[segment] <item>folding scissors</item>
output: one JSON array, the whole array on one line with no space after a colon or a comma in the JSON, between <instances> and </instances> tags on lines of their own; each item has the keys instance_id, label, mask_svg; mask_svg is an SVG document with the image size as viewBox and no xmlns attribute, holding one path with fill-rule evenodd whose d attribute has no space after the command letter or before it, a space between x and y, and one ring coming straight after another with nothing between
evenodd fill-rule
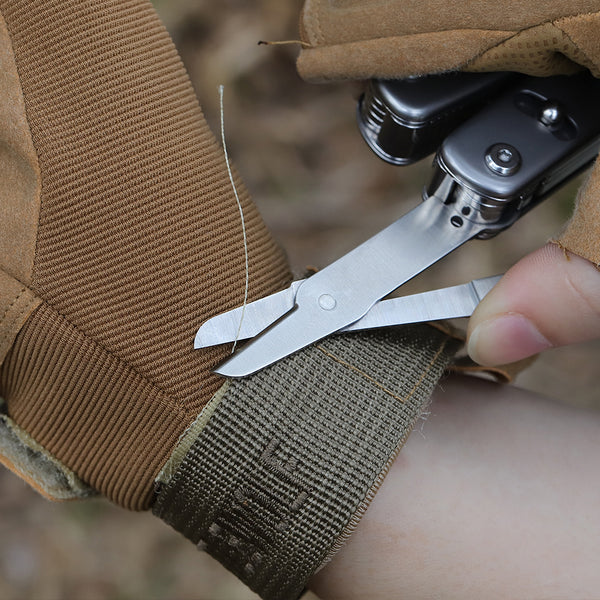
<instances>
[{"instance_id":1,"label":"folding scissors","mask_svg":"<svg viewBox=\"0 0 600 600\"><path fill-rule=\"evenodd\" d=\"M293 282L290 288L209 319L198 330L193 347L200 348L248 338L253 338L215 370L226 377L245 377L331 334L406 323L468 316L500 277L477 280L461 285L398 298L385 299L390 293L469 240L490 238L508 227L590 163L600 149L600 83L587 74L568 77L535 78L489 75L484 81L465 75L455 84L448 78L400 82L375 80L363 98L358 114L364 138L379 155L396 164L405 164L421 157L443 137L433 162L433 174L423 193L423 202L401 218L336 261L307 279ZM451 96L450 108L439 109L439 96ZM434 105L433 116L422 108ZM459 125L454 121L463 110Z\"/></svg>"}]
</instances>

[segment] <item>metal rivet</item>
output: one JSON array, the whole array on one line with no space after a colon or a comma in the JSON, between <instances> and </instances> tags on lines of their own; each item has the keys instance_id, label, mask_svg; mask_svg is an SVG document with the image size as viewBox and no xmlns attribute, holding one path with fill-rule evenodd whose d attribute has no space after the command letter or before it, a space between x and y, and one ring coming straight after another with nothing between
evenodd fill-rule
<instances>
[{"instance_id":1,"label":"metal rivet","mask_svg":"<svg viewBox=\"0 0 600 600\"><path fill-rule=\"evenodd\" d=\"M334 297L328 294L324 294L319 297L318 301L319 305L322 309L327 311L332 310L336 307L337 303Z\"/></svg>"},{"instance_id":2,"label":"metal rivet","mask_svg":"<svg viewBox=\"0 0 600 600\"><path fill-rule=\"evenodd\" d=\"M543 106L541 111L539 115L539 121L544 125L550 127L558 125L563 119L564 114L560 106L552 101L547 101Z\"/></svg>"}]
</instances>

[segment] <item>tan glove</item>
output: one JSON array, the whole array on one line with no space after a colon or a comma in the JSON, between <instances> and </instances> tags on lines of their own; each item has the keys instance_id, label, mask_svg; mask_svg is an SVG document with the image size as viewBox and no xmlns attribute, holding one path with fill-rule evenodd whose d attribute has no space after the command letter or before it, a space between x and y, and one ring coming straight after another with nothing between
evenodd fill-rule
<instances>
[{"instance_id":1,"label":"tan glove","mask_svg":"<svg viewBox=\"0 0 600 600\"><path fill-rule=\"evenodd\" d=\"M488 71L515 70L539 76L573 72L583 66L600 75L600 45L597 34L600 23L600 3L596 0L537 3L517 0L495 3L485 1L397 0L382 2L378 0L306 0L302 14L301 27L302 38L306 45L299 58L298 67L302 76L309 80L362 79L374 77L401 77L454 70Z\"/></svg>"},{"instance_id":2,"label":"tan glove","mask_svg":"<svg viewBox=\"0 0 600 600\"><path fill-rule=\"evenodd\" d=\"M240 215L220 149L210 133L175 48L149 2L139 0L5 1L0 2L0 52L3 97L0 102L1 153L0 160L0 334L1 394L6 403L16 446L4 452L4 461L52 497L64 494L50 475L40 477L16 455L19 440L38 445L87 484L122 506L136 510L149 507L156 477L182 434L223 382L209 372L228 349L194 351L192 345L195 329L206 317L243 302L245 282L244 240ZM270 238L244 187L237 181L248 235L250 297L256 298L284 286L290 277L282 254Z\"/></svg>"},{"instance_id":3,"label":"tan glove","mask_svg":"<svg viewBox=\"0 0 600 600\"><path fill-rule=\"evenodd\" d=\"M304 43L298 62L299 74L311 81L402 77L455 70L480 71L514 70L537 76L572 73L585 68L600 77L600 0L533 2L518 0L497 3L480 0L475 1L349 0L338 1L306 0L302 16L301 32ZM499 364L518 360L547 348L600 337L600 276L597 271L600 260L600 168L596 167L580 194L574 216L554 242L518 263L478 307L471 320L469 351L474 359L484 364Z\"/></svg>"}]
</instances>

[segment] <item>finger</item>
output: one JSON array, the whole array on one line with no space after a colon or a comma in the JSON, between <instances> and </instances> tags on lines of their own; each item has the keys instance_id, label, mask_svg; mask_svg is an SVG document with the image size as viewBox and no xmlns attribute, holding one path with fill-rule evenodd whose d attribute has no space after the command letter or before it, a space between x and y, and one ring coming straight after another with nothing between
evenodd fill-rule
<instances>
[{"instance_id":1,"label":"finger","mask_svg":"<svg viewBox=\"0 0 600 600\"><path fill-rule=\"evenodd\" d=\"M489 366L517 361L552 347L561 346L600 337L600 272L594 264L553 244L548 244L523 259L510 269L493 290L487 295L474 312L469 322L468 335L468 351L471 358L480 364Z\"/></svg>"}]
</instances>

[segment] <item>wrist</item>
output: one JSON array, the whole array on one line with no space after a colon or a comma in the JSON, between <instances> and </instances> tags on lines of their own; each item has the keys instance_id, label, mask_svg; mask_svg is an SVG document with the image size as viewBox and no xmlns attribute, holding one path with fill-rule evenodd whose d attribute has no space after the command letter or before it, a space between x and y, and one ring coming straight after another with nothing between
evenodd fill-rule
<instances>
[{"instance_id":1,"label":"wrist","mask_svg":"<svg viewBox=\"0 0 600 600\"><path fill-rule=\"evenodd\" d=\"M593 474L600 446L600 414L573 410L516 388L465 378L450 378L435 393L431 413L421 435L412 435L352 538L329 565L312 580L311 586L322 600L363 598L384 599L393 597L466 599L473 598L593 597L600 583L594 558L600 550L600 521L595 510L600 500L600 486Z\"/></svg>"}]
</instances>

